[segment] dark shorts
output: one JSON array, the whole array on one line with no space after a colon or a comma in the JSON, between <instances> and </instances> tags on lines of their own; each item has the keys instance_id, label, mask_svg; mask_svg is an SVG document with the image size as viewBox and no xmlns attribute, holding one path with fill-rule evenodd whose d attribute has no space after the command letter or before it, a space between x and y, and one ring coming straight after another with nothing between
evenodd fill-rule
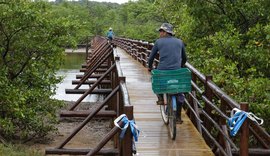
<instances>
[{"instance_id":1,"label":"dark shorts","mask_svg":"<svg viewBox=\"0 0 270 156\"><path fill-rule=\"evenodd\" d=\"M112 37L108 37L109 41L110 40L114 39Z\"/></svg>"},{"instance_id":2,"label":"dark shorts","mask_svg":"<svg viewBox=\"0 0 270 156\"><path fill-rule=\"evenodd\" d=\"M177 103L184 103L184 101L185 97L183 93L178 93L176 97ZM163 94L157 94L157 96L159 100L163 100Z\"/></svg>"}]
</instances>

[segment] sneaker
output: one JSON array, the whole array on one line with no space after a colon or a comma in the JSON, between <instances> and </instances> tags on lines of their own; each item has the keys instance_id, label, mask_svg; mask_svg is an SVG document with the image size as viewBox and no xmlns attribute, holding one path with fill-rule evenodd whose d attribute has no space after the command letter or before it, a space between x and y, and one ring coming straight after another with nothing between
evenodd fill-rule
<instances>
[{"instance_id":1,"label":"sneaker","mask_svg":"<svg viewBox=\"0 0 270 156\"><path fill-rule=\"evenodd\" d=\"M182 124L183 122L183 120L181 118L177 117L176 120L177 125L178 124Z\"/></svg>"},{"instance_id":2,"label":"sneaker","mask_svg":"<svg viewBox=\"0 0 270 156\"><path fill-rule=\"evenodd\" d=\"M164 101L163 100L159 100L155 102L157 103L155 104L160 105L164 105Z\"/></svg>"}]
</instances>

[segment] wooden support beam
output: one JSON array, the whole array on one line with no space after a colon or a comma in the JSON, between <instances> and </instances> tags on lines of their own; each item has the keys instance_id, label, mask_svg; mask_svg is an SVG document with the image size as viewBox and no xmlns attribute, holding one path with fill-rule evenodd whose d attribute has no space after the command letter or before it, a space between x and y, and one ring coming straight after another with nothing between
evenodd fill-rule
<instances>
[{"instance_id":1,"label":"wooden support beam","mask_svg":"<svg viewBox=\"0 0 270 156\"><path fill-rule=\"evenodd\" d=\"M107 70L107 68L103 68L105 69L98 69L94 71L96 72L106 72ZM79 72L85 72L89 69L85 68L83 68L79 70L81 71Z\"/></svg>"},{"instance_id":2,"label":"wooden support beam","mask_svg":"<svg viewBox=\"0 0 270 156\"><path fill-rule=\"evenodd\" d=\"M89 90L87 89L65 89L66 94L83 94ZM111 89L95 89L90 93L93 94L108 94L113 90Z\"/></svg>"},{"instance_id":3,"label":"wooden support beam","mask_svg":"<svg viewBox=\"0 0 270 156\"><path fill-rule=\"evenodd\" d=\"M88 110L86 111L61 111L60 113L60 117L86 117L94 111ZM113 118L111 117L116 117L116 115L117 115L115 111L111 111L107 110L109 111L101 111L97 113L95 117L108 117Z\"/></svg>"},{"instance_id":4,"label":"wooden support beam","mask_svg":"<svg viewBox=\"0 0 270 156\"><path fill-rule=\"evenodd\" d=\"M104 138L103 136L103 138L98 144L92 151L89 151L86 156L94 156L98 154L109 140L120 131L122 130L118 127L116 125L109 133L108 132ZM120 121L119 125L122 125L122 122Z\"/></svg>"},{"instance_id":5,"label":"wooden support beam","mask_svg":"<svg viewBox=\"0 0 270 156\"><path fill-rule=\"evenodd\" d=\"M111 98L113 96L118 92L120 87L119 86L115 88L104 100L101 105L100 105L96 108L95 109L92 113L88 115L82 123L72 131L72 132L57 148L60 149L64 147L80 130L97 114L107 103ZM69 109L72 110L77 106L75 102L75 105L71 106L73 107Z\"/></svg>"},{"instance_id":6,"label":"wooden support beam","mask_svg":"<svg viewBox=\"0 0 270 156\"><path fill-rule=\"evenodd\" d=\"M104 74L92 74L92 75L87 78L98 78L102 76ZM80 79L84 77L84 75L76 75L76 79ZM107 75L107 77L108 77L108 76Z\"/></svg>"},{"instance_id":7,"label":"wooden support beam","mask_svg":"<svg viewBox=\"0 0 270 156\"><path fill-rule=\"evenodd\" d=\"M255 148L249 148L248 150L248 154L252 156L269 156L270 154L270 149ZM242 156L239 154L239 150L232 149L232 154L235 156L239 156L237 155Z\"/></svg>"},{"instance_id":8,"label":"wooden support beam","mask_svg":"<svg viewBox=\"0 0 270 156\"><path fill-rule=\"evenodd\" d=\"M108 65L107 64L103 64L99 67L104 68L108 68ZM82 64L81 67L83 68L87 68L89 66L86 64Z\"/></svg>"},{"instance_id":9,"label":"wooden support beam","mask_svg":"<svg viewBox=\"0 0 270 156\"><path fill-rule=\"evenodd\" d=\"M97 81L95 80L88 80L83 83L84 84L93 84ZM111 81L109 80L102 80L100 84L111 84ZM79 84L80 82L80 80L74 80L73 79L72 84Z\"/></svg>"},{"instance_id":10,"label":"wooden support beam","mask_svg":"<svg viewBox=\"0 0 270 156\"><path fill-rule=\"evenodd\" d=\"M73 155L85 155L93 150L94 149L65 149L67 148L63 149L52 149L49 148L45 150L45 154L56 154L60 155L64 154ZM117 149L111 149L107 148L109 149L102 149L96 154L101 155L110 155L110 156L114 155L118 155L119 153Z\"/></svg>"}]
</instances>

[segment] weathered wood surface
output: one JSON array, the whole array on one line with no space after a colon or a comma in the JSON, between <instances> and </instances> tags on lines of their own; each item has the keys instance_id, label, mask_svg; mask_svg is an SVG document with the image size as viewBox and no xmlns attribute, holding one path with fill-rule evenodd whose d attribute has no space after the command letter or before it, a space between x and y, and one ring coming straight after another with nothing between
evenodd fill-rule
<instances>
[{"instance_id":1,"label":"weathered wood surface","mask_svg":"<svg viewBox=\"0 0 270 156\"><path fill-rule=\"evenodd\" d=\"M138 154L142 156L206 156L210 156L214 155L211 150L206 144L203 139L200 135L187 116L182 111L183 124L177 124L177 131L176 140L172 141L169 136L167 126L165 126L161 118L159 107L155 103L157 99L155 95L151 89L150 74L145 67L135 60L120 48L116 48L116 52L120 57L120 63L124 76L126 76L126 83L127 85L131 103L134 107L134 116L141 132L140 135L139 140L136 144Z\"/></svg>"}]
</instances>

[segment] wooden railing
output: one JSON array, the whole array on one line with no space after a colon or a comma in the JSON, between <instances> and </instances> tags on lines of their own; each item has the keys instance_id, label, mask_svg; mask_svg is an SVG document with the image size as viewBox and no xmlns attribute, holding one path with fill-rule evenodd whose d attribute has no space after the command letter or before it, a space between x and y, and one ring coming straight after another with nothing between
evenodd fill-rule
<instances>
[{"instance_id":1,"label":"wooden railing","mask_svg":"<svg viewBox=\"0 0 270 156\"><path fill-rule=\"evenodd\" d=\"M190 69L192 73L192 92L188 93L185 100L186 110L187 114L195 126L204 138L206 142L216 155L227 155L225 156L238 155L244 156L251 155L270 155L270 136L264 129L255 123L247 119L242 126L239 134L234 137L228 135L229 130L225 120L229 119L229 114L233 108L238 108L248 112L248 104L243 102L239 104L230 97L217 86L212 80L212 76L210 75L206 76L201 73L194 67L190 64L186 62L186 67ZM143 66L147 67L147 60L153 46L152 43L122 38L115 38L112 43L123 49L135 59L140 62ZM159 61L159 55L154 60L154 66L157 66Z\"/></svg>"},{"instance_id":2,"label":"wooden railing","mask_svg":"<svg viewBox=\"0 0 270 156\"><path fill-rule=\"evenodd\" d=\"M101 138L97 146L91 149L70 149L64 148L67 143L94 117L109 117L113 119L117 117L122 114L126 114L129 120L133 120L133 107L130 103L127 88L125 82L125 77L123 76L119 62L119 58L114 52L112 46L108 43L106 39L101 37L97 37L93 39L92 45L92 49L88 59L86 65L84 65L85 74L77 77L81 77L79 81L72 81L77 86L73 89L69 89L65 91L68 93L73 93L82 94L82 96L70 107L68 111L62 111L60 115L62 117L85 117L83 121L76 127L75 127L73 131L60 145L55 148L50 149L46 149L45 154L61 154L84 155L90 156L99 155L115 155L132 156L132 136L129 128L122 140L119 139L118 134L121 130L119 127L115 126L107 133L105 137ZM102 103L96 107L90 110L76 110L84 98L90 94L105 94L106 96ZM114 142L114 148L105 149L103 148L106 143L111 140L115 141ZM85 84L91 84L89 89L85 90L79 88ZM87 80L92 77L94 77L98 80ZM118 125L123 126L121 121L120 121ZM107 106L106 110L102 109L105 106Z\"/></svg>"}]
</instances>

